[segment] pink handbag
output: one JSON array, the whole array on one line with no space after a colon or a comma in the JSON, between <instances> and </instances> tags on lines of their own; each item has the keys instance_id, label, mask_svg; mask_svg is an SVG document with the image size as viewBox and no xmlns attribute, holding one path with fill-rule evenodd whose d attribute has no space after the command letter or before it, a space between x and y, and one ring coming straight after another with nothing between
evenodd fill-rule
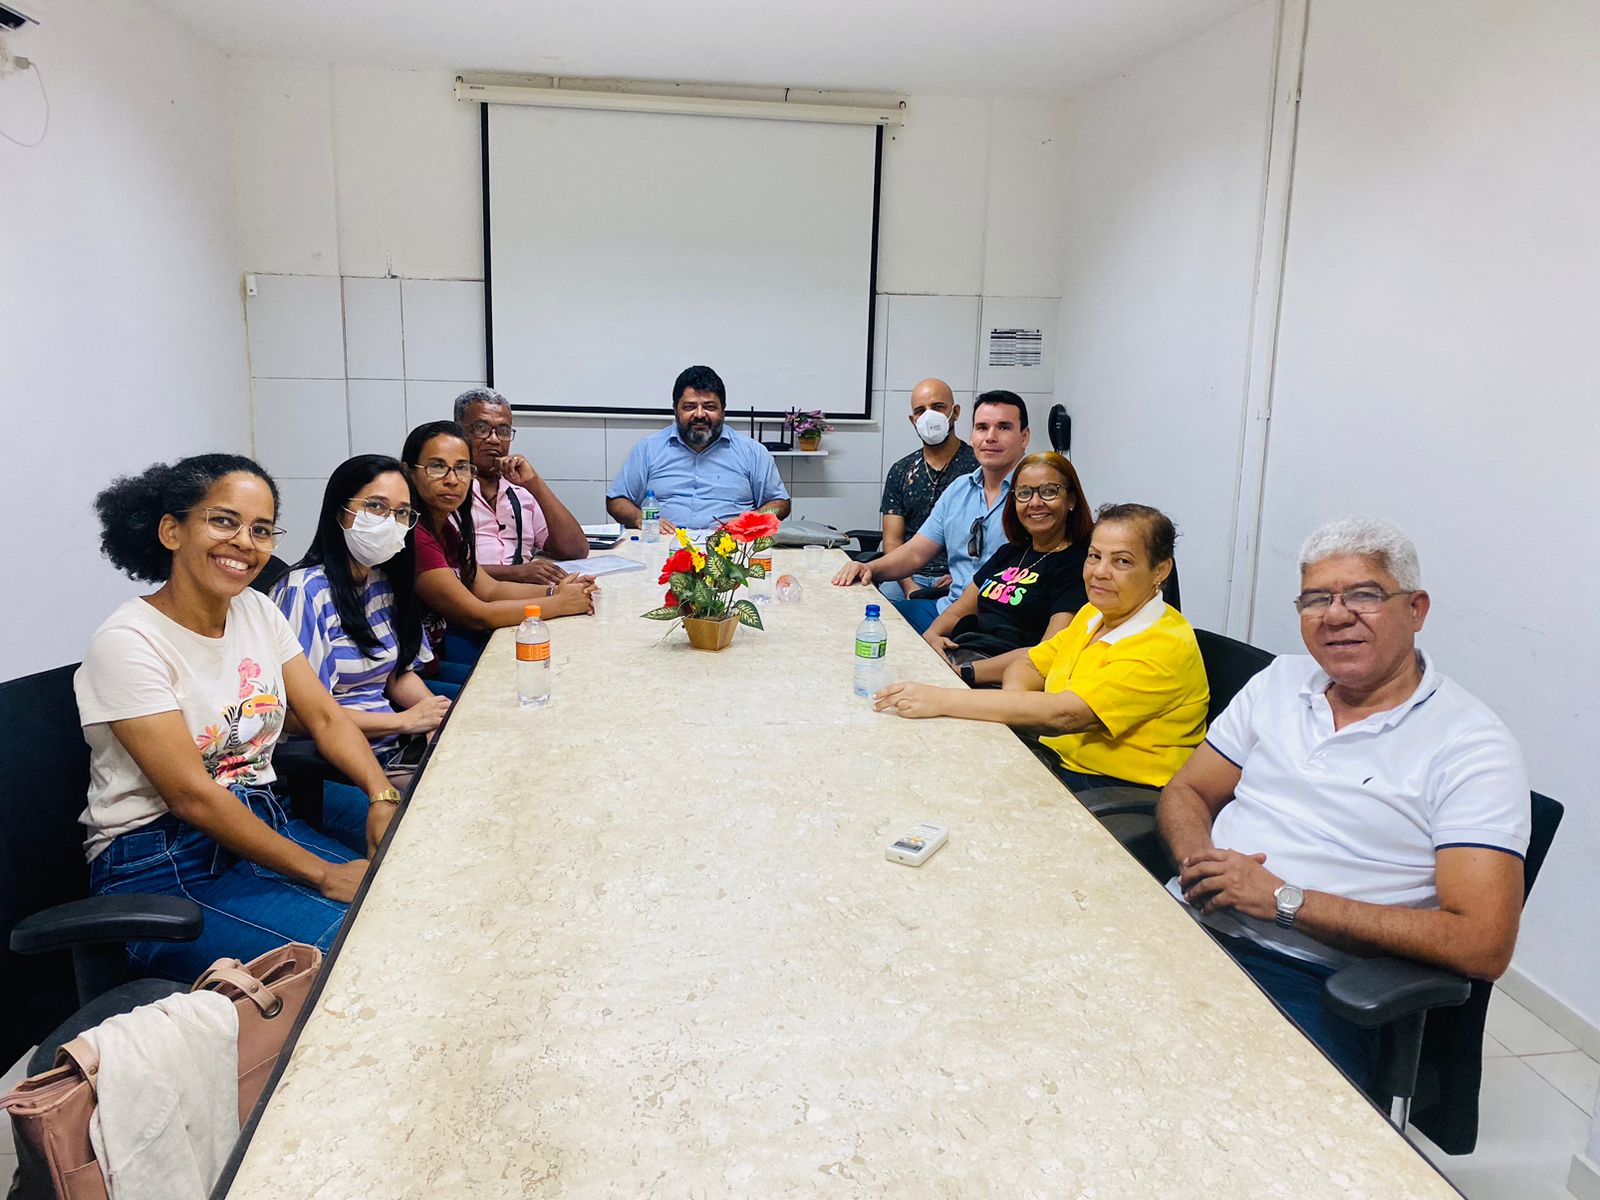
<instances>
[{"instance_id":1,"label":"pink handbag","mask_svg":"<svg viewBox=\"0 0 1600 1200\"><path fill-rule=\"evenodd\" d=\"M98 1060L89 1044L80 1036L60 1047L53 1070L22 1080L0 1102L13 1121L23 1196L54 1194L62 1200L107 1200L106 1186L89 1137L90 1117L94 1108ZM289 1032L304 1007L322 963L322 953L313 946L291 942L244 965L238 959L219 959L201 975L191 990L212 989L234 1001L238 1014L239 1120L242 1127L255 1106L283 1050Z\"/></svg>"}]
</instances>

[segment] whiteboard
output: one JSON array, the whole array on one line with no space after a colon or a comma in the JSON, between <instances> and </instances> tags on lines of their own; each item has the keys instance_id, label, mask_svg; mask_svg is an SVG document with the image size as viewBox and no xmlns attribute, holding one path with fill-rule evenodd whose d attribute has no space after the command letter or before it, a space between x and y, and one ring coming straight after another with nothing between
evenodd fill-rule
<instances>
[{"instance_id":1,"label":"whiteboard","mask_svg":"<svg viewBox=\"0 0 1600 1200\"><path fill-rule=\"evenodd\" d=\"M708 364L724 378L730 414L819 408L839 418L870 416L870 356L879 144L877 128L737 118L484 105L486 336L490 382L519 408L551 412L663 414L670 409L672 381L688 365Z\"/></svg>"}]
</instances>

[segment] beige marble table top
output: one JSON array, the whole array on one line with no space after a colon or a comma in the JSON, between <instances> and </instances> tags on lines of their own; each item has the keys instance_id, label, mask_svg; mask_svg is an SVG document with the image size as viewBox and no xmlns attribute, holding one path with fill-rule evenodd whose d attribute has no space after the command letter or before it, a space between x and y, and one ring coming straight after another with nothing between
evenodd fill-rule
<instances>
[{"instance_id":1,"label":"beige marble table top","mask_svg":"<svg viewBox=\"0 0 1600 1200\"><path fill-rule=\"evenodd\" d=\"M743 629L721 655L690 650L682 634L633 616L659 602L655 568L665 548L630 546L651 569L607 578L601 616L552 622L554 689L548 708L520 711L515 698L510 630L491 641L420 783L228 1193L237 1199L607 1196L1425 1197L1456 1194L1306 1041L1005 728L880 715L850 693L853 627L872 591L829 586L839 553L778 552L779 571L803 572L800 605L765 604L766 632ZM891 676L954 684L945 666L886 605ZM885 843L923 819L950 827L950 844L918 870L885 861Z\"/></svg>"}]
</instances>

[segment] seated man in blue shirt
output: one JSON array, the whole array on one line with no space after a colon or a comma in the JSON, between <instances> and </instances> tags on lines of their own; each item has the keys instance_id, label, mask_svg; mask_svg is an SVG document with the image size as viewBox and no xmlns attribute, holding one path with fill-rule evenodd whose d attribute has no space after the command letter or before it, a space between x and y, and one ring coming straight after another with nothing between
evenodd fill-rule
<instances>
[{"instance_id":1,"label":"seated man in blue shirt","mask_svg":"<svg viewBox=\"0 0 1600 1200\"><path fill-rule=\"evenodd\" d=\"M924 524L908 541L868 563L849 563L832 580L838 586L902 579L920 572L942 548L946 553L952 582L948 594L938 600L890 599L894 606L919 633L925 632L937 616L960 596L980 566L1007 540L1001 521L1010 494L1011 476L1029 443L1028 414L1024 401L1016 393L998 389L978 395L973 409L972 444L980 466L950 483L940 496Z\"/></svg>"},{"instance_id":2,"label":"seated man in blue shirt","mask_svg":"<svg viewBox=\"0 0 1600 1200\"><path fill-rule=\"evenodd\" d=\"M745 511L762 510L785 518L791 509L789 495L770 452L752 438L725 427L725 385L709 366L692 366L680 373L673 387L675 424L636 443L607 492L607 512L625 527L639 528L646 491L653 491L661 511L661 530L671 533L676 527L707 528Z\"/></svg>"}]
</instances>

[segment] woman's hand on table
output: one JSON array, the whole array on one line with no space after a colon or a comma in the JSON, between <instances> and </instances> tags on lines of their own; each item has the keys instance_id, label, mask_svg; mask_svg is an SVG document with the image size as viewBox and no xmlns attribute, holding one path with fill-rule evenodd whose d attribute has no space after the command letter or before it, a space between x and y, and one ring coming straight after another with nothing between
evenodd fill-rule
<instances>
[{"instance_id":1,"label":"woman's hand on table","mask_svg":"<svg viewBox=\"0 0 1600 1200\"><path fill-rule=\"evenodd\" d=\"M874 711L887 712L910 719L932 718L944 715L942 700L947 690L925 684L910 682L899 682L886 687L874 695Z\"/></svg>"}]
</instances>

